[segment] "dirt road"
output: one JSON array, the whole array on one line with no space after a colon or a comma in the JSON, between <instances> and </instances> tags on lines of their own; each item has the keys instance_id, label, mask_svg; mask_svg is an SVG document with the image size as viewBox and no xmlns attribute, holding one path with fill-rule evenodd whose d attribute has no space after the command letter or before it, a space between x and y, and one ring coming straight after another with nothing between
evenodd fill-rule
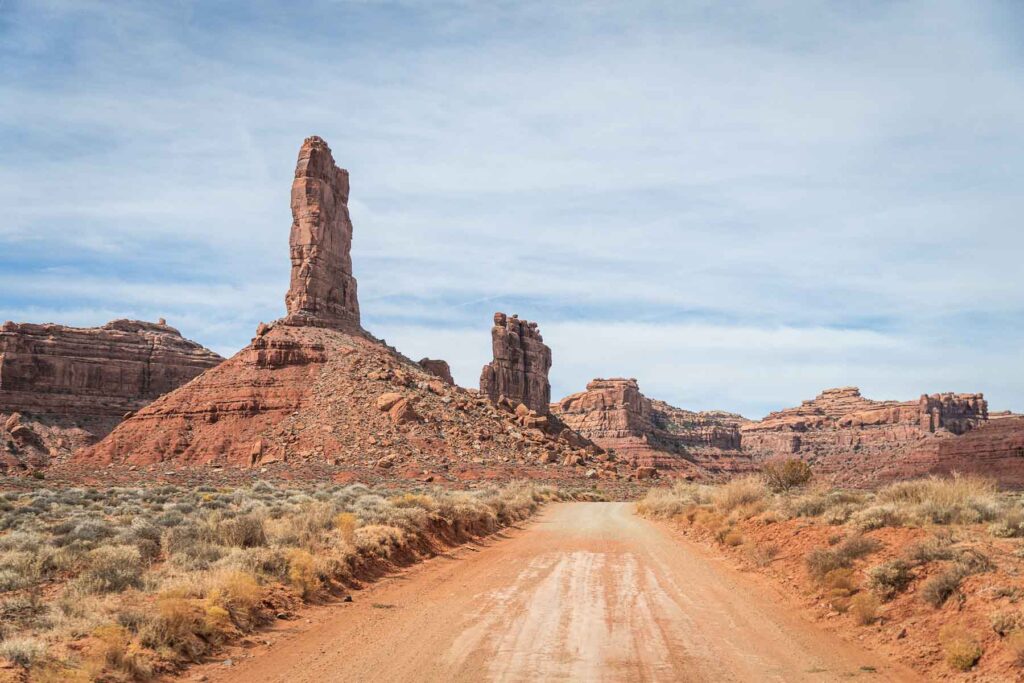
<instances>
[{"instance_id":1,"label":"dirt road","mask_svg":"<svg viewBox=\"0 0 1024 683\"><path fill-rule=\"evenodd\" d=\"M315 609L309 620L271 634L272 646L257 648L226 666L207 667L202 673L214 681L249 683L272 681L832 681L860 677L873 681L920 680L915 675L818 629L757 578L736 572L695 545L674 536L665 528L633 515L631 503L576 503L549 506L537 519L483 545L432 560L356 594L354 603Z\"/></svg>"}]
</instances>

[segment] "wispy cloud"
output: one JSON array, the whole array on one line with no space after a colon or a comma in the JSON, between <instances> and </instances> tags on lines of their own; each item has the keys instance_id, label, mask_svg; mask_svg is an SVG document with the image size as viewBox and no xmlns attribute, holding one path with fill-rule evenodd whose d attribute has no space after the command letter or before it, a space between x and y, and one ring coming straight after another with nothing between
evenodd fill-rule
<instances>
[{"instance_id":1,"label":"wispy cloud","mask_svg":"<svg viewBox=\"0 0 1024 683\"><path fill-rule=\"evenodd\" d=\"M447 357L462 382L473 383L487 349L490 312L501 307L538 320L555 350L555 393L578 390L588 377L632 372L648 392L681 403L763 412L811 396L826 385L860 383L880 396L909 397L926 390L985 390L996 407L1024 408L1024 279L1016 276L1024 246L1019 178L1024 174L1024 83L1018 38L1024 11L1014 3L905 2L852 5L840 2L644 2L484 3L464 2L164 3L39 0L4 3L0 14L0 318L37 319L43 315L87 325L120 315L165 316L187 333L223 351L246 344L256 323L280 315L287 272L288 191L297 146L306 134L322 134L351 173L355 265L367 324L409 353Z\"/></svg>"}]
</instances>

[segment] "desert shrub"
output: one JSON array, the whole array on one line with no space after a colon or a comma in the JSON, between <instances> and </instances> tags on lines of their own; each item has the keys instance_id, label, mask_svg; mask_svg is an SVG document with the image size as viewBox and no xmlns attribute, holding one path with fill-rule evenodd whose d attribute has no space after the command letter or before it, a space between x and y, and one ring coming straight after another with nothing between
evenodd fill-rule
<instances>
[{"instance_id":1,"label":"desert shrub","mask_svg":"<svg viewBox=\"0 0 1024 683\"><path fill-rule=\"evenodd\" d=\"M894 504L887 504L883 505L876 505L851 514L850 524L861 531L866 531L886 527L897 527L903 525L904 517Z\"/></svg>"},{"instance_id":2,"label":"desert shrub","mask_svg":"<svg viewBox=\"0 0 1024 683\"><path fill-rule=\"evenodd\" d=\"M881 544L877 541L868 537L855 535L847 538L832 548L819 548L811 551L808 555L805 562L809 572L814 578L821 579L832 570L849 568L856 560L874 552L880 548Z\"/></svg>"},{"instance_id":3,"label":"desert shrub","mask_svg":"<svg viewBox=\"0 0 1024 683\"><path fill-rule=\"evenodd\" d=\"M826 600L833 609L844 614L849 609L851 596L856 592L857 588L853 578L853 570L845 568L830 570L822 579L821 583L825 591Z\"/></svg>"},{"instance_id":4,"label":"desert shrub","mask_svg":"<svg viewBox=\"0 0 1024 683\"><path fill-rule=\"evenodd\" d=\"M884 599L890 599L907 588L913 578L909 563L901 559L895 559L872 567L867 571L868 579L868 587Z\"/></svg>"},{"instance_id":5,"label":"desert shrub","mask_svg":"<svg viewBox=\"0 0 1024 683\"><path fill-rule=\"evenodd\" d=\"M945 570L927 579L921 587L921 598L929 605L936 608L942 606L949 597L957 591L964 576L960 568L954 567Z\"/></svg>"},{"instance_id":6,"label":"desert shrub","mask_svg":"<svg viewBox=\"0 0 1024 683\"><path fill-rule=\"evenodd\" d=\"M952 548L950 539L937 536L933 536L925 540L915 543L908 547L904 554L904 558L916 565L924 565L936 561L949 560L953 558L955 553Z\"/></svg>"},{"instance_id":7,"label":"desert shrub","mask_svg":"<svg viewBox=\"0 0 1024 683\"><path fill-rule=\"evenodd\" d=\"M47 647L43 642L35 638L26 637L4 639L0 644L0 656L24 668L29 668L43 660L47 654Z\"/></svg>"},{"instance_id":8,"label":"desert shrub","mask_svg":"<svg viewBox=\"0 0 1024 683\"><path fill-rule=\"evenodd\" d=\"M1024 631L1015 631L1006 638L1005 645L1011 656L1013 664L1018 667L1024 667Z\"/></svg>"},{"instance_id":9,"label":"desert shrub","mask_svg":"<svg viewBox=\"0 0 1024 683\"><path fill-rule=\"evenodd\" d=\"M209 648L207 641L201 637L207 632L203 611L185 598L173 596L162 596L157 600L155 615L140 629L139 636L140 642L147 647L158 650L164 648L189 661L197 661Z\"/></svg>"},{"instance_id":10,"label":"desert shrub","mask_svg":"<svg viewBox=\"0 0 1024 683\"><path fill-rule=\"evenodd\" d=\"M260 620L263 591L252 576L243 572L229 570L218 573L209 579L206 589L208 605L222 608L233 625L244 631L251 630Z\"/></svg>"},{"instance_id":11,"label":"desert shrub","mask_svg":"<svg viewBox=\"0 0 1024 683\"><path fill-rule=\"evenodd\" d=\"M826 495L819 493L813 493L796 497L788 500L787 507L790 514L797 517L816 517L822 515L828 509L828 500Z\"/></svg>"},{"instance_id":12,"label":"desert shrub","mask_svg":"<svg viewBox=\"0 0 1024 683\"><path fill-rule=\"evenodd\" d=\"M41 578L40 568L36 555L30 552L15 550L0 553L0 592L17 590L38 582Z\"/></svg>"},{"instance_id":13,"label":"desert shrub","mask_svg":"<svg viewBox=\"0 0 1024 683\"><path fill-rule=\"evenodd\" d=\"M1012 611L995 611L990 616L990 623L993 629L1000 637L1004 637L1015 631L1020 630L1024 624L1024 620L1020 612Z\"/></svg>"},{"instance_id":14,"label":"desert shrub","mask_svg":"<svg viewBox=\"0 0 1024 683\"><path fill-rule=\"evenodd\" d=\"M853 597L851 603L850 610L856 622L860 625L868 625L873 623L877 620L880 607L879 600L873 593L867 592L862 592Z\"/></svg>"},{"instance_id":15,"label":"desert shrub","mask_svg":"<svg viewBox=\"0 0 1024 683\"><path fill-rule=\"evenodd\" d=\"M948 625L941 630L939 637L945 660L950 667L958 671L966 671L971 669L981 657L983 651L978 639L962 627L955 625Z\"/></svg>"},{"instance_id":16,"label":"desert shrub","mask_svg":"<svg viewBox=\"0 0 1024 683\"><path fill-rule=\"evenodd\" d=\"M808 483L812 477L812 471L809 463L797 458L785 458L765 462L760 470L768 487L775 492L785 492L804 485Z\"/></svg>"},{"instance_id":17,"label":"desert shrub","mask_svg":"<svg viewBox=\"0 0 1024 683\"><path fill-rule=\"evenodd\" d=\"M141 583L143 568L141 556L136 547L121 545L119 546L102 546L89 552L87 559L87 566L75 583L86 592L100 593L119 592L130 587L138 587Z\"/></svg>"},{"instance_id":18,"label":"desert shrub","mask_svg":"<svg viewBox=\"0 0 1024 683\"><path fill-rule=\"evenodd\" d=\"M1013 513L990 524L988 528L990 534L995 537L1000 538L1016 538L1024 536L1024 517L1018 513Z\"/></svg>"},{"instance_id":19,"label":"desert shrub","mask_svg":"<svg viewBox=\"0 0 1024 683\"><path fill-rule=\"evenodd\" d=\"M750 506L764 501L768 494L767 488L764 482L760 477L751 475L743 477L734 478L714 491L711 496L712 502L720 512L730 512L737 508Z\"/></svg>"},{"instance_id":20,"label":"desert shrub","mask_svg":"<svg viewBox=\"0 0 1024 683\"><path fill-rule=\"evenodd\" d=\"M721 541L726 545L732 547L742 545L744 539L742 533L738 530L734 529L727 532Z\"/></svg>"},{"instance_id":21,"label":"desert shrub","mask_svg":"<svg viewBox=\"0 0 1024 683\"><path fill-rule=\"evenodd\" d=\"M779 550L778 546L774 544L765 544L765 545L750 543L746 548L746 554L748 559L754 564L759 567L764 567L769 565L778 556Z\"/></svg>"},{"instance_id":22,"label":"desert shrub","mask_svg":"<svg viewBox=\"0 0 1024 683\"><path fill-rule=\"evenodd\" d=\"M349 512L339 513L334 519L333 525L344 542L349 545L354 545L355 537L355 532L358 525L358 521L355 515Z\"/></svg>"},{"instance_id":23,"label":"desert shrub","mask_svg":"<svg viewBox=\"0 0 1024 683\"><path fill-rule=\"evenodd\" d=\"M995 483L990 480L973 476L954 475L949 478L932 477L895 483L878 491L877 496L879 501L895 505L906 512L910 517L919 521L938 524L971 523L990 521L996 517L999 508Z\"/></svg>"},{"instance_id":24,"label":"desert shrub","mask_svg":"<svg viewBox=\"0 0 1024 683\"><path fill-rule=\"evenodd\" d=\"M147 680L153 676L153 667L148 655L142 651L137 644L132 643L129 631L124 627L118 624L107 624L94 630L92 634L98 644L97 656L100 665L124 673L131 680Z\"/></svg>"},{"instance_id":25,"label":"desert shrub","mask_svg":"<svg viewBox=\"0 0 1024 683\"><path fill-rule=\"evenodd\" d=\"M255 515L241 515L234 518L221 521L215 525L215 542L220 545L232 547L247 548L262 546L266 544L267 540L262 520Z\"/></svg>"},{"instance_id":26,"label":"desert shrub","mask_svg":"<svg viewBox=\"0 0 1024 683\"><path fill-rule=\"evenodd\" d=\"M316 570L314 557L306 550L296 548L291 550L287 553L288 563L288 579L292 587L305 599L313 598L321 589L321 582Z\"/></svg>"},{"instance_id":27,"label":"desert shrub","mask_svg":"<svg viewBox=\"0 0 1024 683\"><path fill-rule=\"evenodd\" d=\"M401 529L383 525L369 525L357 529L354 535L356 548L360 553L372 556L384 558L390 557L394 551L403 547L405 543L405 535Z\"/></svg>"}]
</instances>

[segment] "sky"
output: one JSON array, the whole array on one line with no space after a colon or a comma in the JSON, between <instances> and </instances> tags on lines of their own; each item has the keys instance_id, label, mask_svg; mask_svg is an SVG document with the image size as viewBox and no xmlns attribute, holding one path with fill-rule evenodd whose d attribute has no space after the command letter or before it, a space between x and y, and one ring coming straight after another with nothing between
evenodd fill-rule
<instances>
[{"instance_id":1,"label":"sky","mask_svg":"<svg viewBox=\"0 0 1024 683\"><path fill-rule=\"evenodd\" d=\"M1024 411L1024 69L1024 3L975 1L548 2L190 1L0 0L0 319L91 326L117 318L160 318L227 357L248 343L258 323L282 317L288 280L289 193L297 152L305 136L321 135L350 174L354 262L364 326L409 356L448 359L458 383L473 388L490 353L489 327L495 310L536 321L553 352L552 397L580 391L592 377L636 377L644 394L689 409L727 409L754 418L813 397L826 387L856 385L870 398L907 400L938 391L985 392L992 410Z\"/></svg>"}]
</instances>

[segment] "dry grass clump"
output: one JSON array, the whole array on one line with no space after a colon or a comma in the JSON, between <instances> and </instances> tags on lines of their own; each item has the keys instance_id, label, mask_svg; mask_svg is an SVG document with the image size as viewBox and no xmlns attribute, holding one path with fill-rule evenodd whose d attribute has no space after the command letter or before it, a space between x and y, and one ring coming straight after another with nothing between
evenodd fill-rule
<instances>
[{"instance_id":1,"label":"dry grass clump","mask_svg":"<svg viewBox=\"0 0 1024 683\"><path fill-rule=\"evenodd\" d=\"M949 625L941 629L939 638L947 664L952 668L958 671L969 671L983 655L983 650L978 639L963 627L956 625Z\"/></svg>"},{"instance_id":2,"label":"dry grass clump","mask_svg":"<svg viewBox=\"0 0 1024 683\"><path fill-rule=\"evenodd\" d=\"M833 570L850 568L855 561L876 551L881 547L881 543L874 539L854 534L831 548L818 548L811 551L804 560L809 572L815 579L820 580Z\"/></svg>"},{"instance_id":3,"label":"dry grass clump","mask_svg":"<svg viewBox=\"0 0 1024 683\"><path fill-rule=\"evenodd\" d=\"M981 477L955 475L949 478L932 477L895 483L878 491L877 498L879 502L892 504L910 518L920 522L938 524L971 524L995 519L1000 509L995 482Z\"/></svg>"},{"instance_id":4,"label":"dry grass clump","mask_svg":"<svg viewBox=\"0 0 1024 683\"><path fill-rule=\"evenodd\" d=\"M384 494L359 485L293 489L260 482L245 488L155 486L94 489L37 490L0 493L0 656L28 669L32 678L121 680L144 679L179 662L199 660L230 639L252 630L278 612L346 588L363 571L371 575L396 563L406 563L430 552L436 542L459 542L527 517L545 502L562 496L551 487L520 483L468 492L431 488ZM40 600L43 584L57 586L56 595ZM70 650L61 646L80 638L81 643Z\"/></svg>"},{"instance_id":5,"label":"dry grass clump","mask_svg":"<svg viewBox=\"0 0 1024 683\"><path fill-rule=\"evenodd\" d=\"M711 487L681 481L676 483L671 487L654 487L650 488L644 498L637 503L637 512L643 516L659 518L669 518L682 514L691 506L709 504Z\"/></svg>"},{"instance_id":6,"label":"dry grass clump","mask_svg":"<svg viewBox=\"0 0 1024 683\"><path fill-rule=\"evenodd\" d=\"M735 478L715 489L711 495L711 502L718 511L726 513L739 509L752 509L758 505L763 511L769 492L763 478L754 475Z\"/></svg>"},{"instance_id":7,"label":"dry grass clump","mask_svg":"<svg viewBox=\"0 0 1024 683\"><path fill-rule=\"evenodd\" d=\"M867 571L868 579L868 587L882 598L888 600L906 589L914 578L910 564L902 559L895 559L872 567Z\"/></svg>"},{"instance_id":8,"label":"dry grass clump","mask_svg":"<svg viewBox=\"0 0 1024 683\"><path fill-rule=\"evenodd\" d=\"M995 611L990 616L990 621L993 631L1001 637L1005 637L1016 631L1020 630L1024 623L1024 617L1020 612L1012 611Z\"/></svg>"},{"instance_id":9,"label":"dry grass clump","mask_svg":"<svg viewBox=\"0 0 1024 683\"><path fill-rule=\"evenodd\" d=\"M864 626L874 623L879 618L880 603L878 598L873 593L867 592L862 592L853 597L851 602L850 611L854 618L857 624Z\"/></svg>"}]
</instances>

